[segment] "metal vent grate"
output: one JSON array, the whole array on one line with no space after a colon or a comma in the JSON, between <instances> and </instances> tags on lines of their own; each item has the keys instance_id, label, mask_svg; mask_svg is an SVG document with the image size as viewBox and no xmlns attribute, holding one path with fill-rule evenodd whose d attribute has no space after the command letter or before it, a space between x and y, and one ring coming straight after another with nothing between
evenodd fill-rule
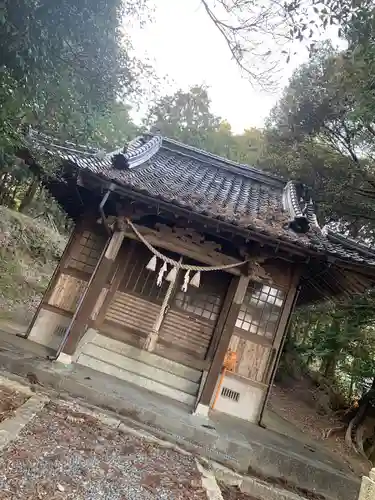
<instances>
[{"instance_id":1,"label":"metal vent grate","mask_svg":"<svg viewBox=\"0 0 375 500\"><path fill-rule=\"evenodd\" d=\"M221 392L221 396L230 399L235 402L238 402L240 397L240 393L226 387L223 387Z\"/></svg>"},{"instance_id":2,"label":"metal vent grate","mask_svg":"<svg viewBox=\"0 0 375 500\"><path fill-rule=\"evenodd\" d=\"M61 325L57 325L54 330L53 335L59 338L62 338L64 335L66 331L67 327L68 326L64 325L59 324Z\"/></svg>"}]
</instances>

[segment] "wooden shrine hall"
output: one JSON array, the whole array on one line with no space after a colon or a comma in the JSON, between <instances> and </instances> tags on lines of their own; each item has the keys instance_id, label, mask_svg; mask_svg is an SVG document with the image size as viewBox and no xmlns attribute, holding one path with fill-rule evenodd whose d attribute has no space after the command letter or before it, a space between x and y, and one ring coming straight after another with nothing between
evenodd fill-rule
<instances>
[{"instance_id":1,"label":"wooden shrine hall","mask_svg":"<svg viewBox=\"0 0 375 500\"><path fill-rule=\"evenodd\" d=\"M27 148L18 153L76 224L75 228L28 331L29 339L55 349L57 361L81 364L184 403L197 413L207 414L211 408L253 422L259 421L277 365L293 307L326 299L339 300L367 291L375 280L375 251L341 235L320 229L308 189L299 183L285 181L247 165L242 165L157 135L146 134L129 143L124 149L108 154L69 144L58 144L49 137L34 133L29 136ZM53 177L45 167L52 163L58 168Z\"/></svg>"}]
</instances>

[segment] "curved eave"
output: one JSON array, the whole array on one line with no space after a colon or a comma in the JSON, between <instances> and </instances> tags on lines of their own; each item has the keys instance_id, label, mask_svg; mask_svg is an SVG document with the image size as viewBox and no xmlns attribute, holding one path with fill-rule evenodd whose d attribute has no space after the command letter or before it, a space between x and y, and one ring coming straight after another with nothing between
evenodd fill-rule
<instances>
[{"instance_id":1,"label":"curved eave","mask_svg":"<svg viewBox=\"0 0 375 500\"><path fill-rule=\"evenodd\" d=\"M137 167L149 161L159 150L162 145L162 138L159 136L155 136L150 139L133 150L129 152L125 153L121 153L124 157L130 169Z\"/></svg>"},{"instance_id":2,"label":"curved eave","mask_svg":"<svg viewBox=\"0 0 375 500\"><path fill-rule=\"evenodd\" d=\"M272 240L276 246L280 244L297 254L327 260L334 258L343 263L352 263L356 265L375 267L375 253L366 247L339 235L335 235L329 232L327 238L323 235L317 222L312 201L307 202L303 201L304 205L301 209L301 196L297 193L301 186L293 181L286 183L282 192L282 204L284 215L280 212L280 220L255 217L250 219L235 211L224 212L208 205L199 207L191 201L184 201L175 197L173 193L156 194L149 186L142 186L140 182L135 183L125 175L123 180L116 180L110 176L114 170L112 159L114 154L122 155L127 171L145 165L165 146L160 136L151 136L147 141L143 136L131 142L126 150L104 155L89 149L78 150L66 145L59 145L48 141L45 137L32 139L35 151L58 157L62 161L75 166L82 175L95 176L102 183L113 183L125 194L154 201L156 205L162 202L172 211L174 206L203 218L211 223L220 222L228 230L248 238L253 237L255 233L268 240ZM243 167L230 164L230 171L235 174L253 178L254 172L245 172ZM205 161L225 163L225 160L206 154ZM281 191L284 185L278 180L272 179L272 183L277 183ZM180 144L173 144L174 148L178 146L178 155L184 146ZM202 157L203 152L194 150L194 154ZM165 142L167 146L172 142L166 138ZM187 148L187 153L191 152L191 148ZM262 172L262 176L268 176Z\"/></svg>"}]
</instances>

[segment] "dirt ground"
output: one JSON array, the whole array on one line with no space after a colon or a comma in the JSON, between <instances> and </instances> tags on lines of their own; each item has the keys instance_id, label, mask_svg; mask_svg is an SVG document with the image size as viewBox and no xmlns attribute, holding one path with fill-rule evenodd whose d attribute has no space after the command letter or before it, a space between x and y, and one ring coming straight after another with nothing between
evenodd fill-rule
<instances>
[{"instance_id":1,"label":"dirt ground","mask_svg":"<svg viewBox=\"0 0 375 500\"><path fill-rule=\"evenodd\" d=\"M219 484L223 498L223 500L259 500L254 497L253 497L241 492L238 487L234 486L228 486L222 483Z\"/></svg>"},{"instance_id":2,"label":"dirt ground","mask_svg":"<svg viewBox=\"0 0 375 500\"><path fill-rule=\"evenodd\" d=\"M193 458L150 443L140 438L111 429L101 424L93 418L60 404L49 403L42 412L27 425L16 440L0 454L0 500L69 500L207 500L206 492L201 485L201 477Z\"/></svg>"},{"instance_id":3,"label":"dirt ground","mask_svg":"<svg viewBox=\"0 0 375 500\"><path fill-rule=\"evenodd\" d=\"M7 418L11 417L16 409L24 403L24 402L29 398L23 394L0 385L0 423Z\"/></svg>"},{"instance_id":4,"label":"dirt ground","mask_svg":"<svg viewBox=\"0 0 375 500\"><path fill-rule=\"evenodd\" d=\"M343 431L339 434L335 434L327 439L324 438L324 432L333 427L340 426L342 423L338 416L333 413L326 415L319 414L314 404L314 395L311 391L311 388L307 388L305 384L296 381L292 387L284 388L278 386L274 386L270 397L269 408L278 415L294 426L309 438L325 448L346 463L354 473L360 477L368 472L371 468L371 464L346 446Z\"/></svg>"}]
</instances>

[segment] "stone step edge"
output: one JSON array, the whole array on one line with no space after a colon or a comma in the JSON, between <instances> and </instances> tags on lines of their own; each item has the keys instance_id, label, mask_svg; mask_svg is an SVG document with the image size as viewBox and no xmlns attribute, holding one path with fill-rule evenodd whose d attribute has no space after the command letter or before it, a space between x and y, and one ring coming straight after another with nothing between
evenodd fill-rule
<instances>
[{"instance_id":1,"label":"stone step edge","mask_svg":"<svg viewBox=\"0 0 375 500\"><path fill-rule=\"evenodd\" d=\"M95 357L94 356L82 355L95 361L101 363L108 365L121 372L126 372L137 378L141 381L142 379L165 388L174 392L179 393L190 400L190 398L194 402L196 398L196 394L192 394L183 390L162 382L158 380L153 379L148 376L138 373L130 369L118 366ZM130 381L125 378L101 371L100 372L124 381L140 387L145 387L139 383ZM96 369L82 362L76 363L84 366L93 370ZM197 393L199 388L197 387Z\"/></svg>"},{"instance_id":2,"label":"stone step edge","mask_svg":"<svg viewBox=\"0 0 375 500\"><path fill-rule=\"evenodd\" d=\"M85 345L91 345L105 349L111 352L115 352L134 360L141 362L150 366L158 367L158 358L161 358L166 365L169 365L169 369L164 369L162 370L198 384L202 374L202 370L196 369L155 353L143 350L138 347L110 338L99 332ZM177 373L178 369L174 368L175 365L180 365L187 371L194 375L195 380ZM118 343L121 347L121 352L116 351L115 348ZM140 358L139 354L146 358L149 358L149 362Z\"/></svg>"},{"instance_id":3,"label":"stone step edge","mask_svg":"<svg viewBox=\"0 0 375 500\"><path fill-rule=\"evenodd\" d=\"M241 475L230 469L216 462L203 459L199 459L204 463L206 462L205 466L212 471L217 481L229 486L236 486L244 493L255 497L260 500L308 500L307 498L298 494L259 479L255 477Z\"/></svg>"},{"instance_id":4,"label":"stone step edge","mask_svg":"<svg viewBox=\"0 0 375 500\"><path fill-rule=\"evenodd\" d=\"M79 355L75 363L86 366L84 362L81 361L81 359L91 358L119 369L124 370L133 374L138 375L147 379L155 381L173 389L180 390L185 393L193 396L197 395L199 388L199 382L194 382L177 374L171 372L151 365L137 359L120 354L123 362L122 367L117 360L107 360L102 357L98 357L101 353L87 350L83 350ZM142 365L148 368L152 369L157 376L156 378L151 378L150 375L136 370L137 364L139 368ZM175 381L179 381L186 386L187 385L191 387L191 391L181 390L175 385L171 385L171 381L174 377ZM162 381L162 377L164 374L168 379L167 383ZM94 345L103 351L107 349ZM135 367L131 365L135 363Z\"/></svg>"}]
</instances>

